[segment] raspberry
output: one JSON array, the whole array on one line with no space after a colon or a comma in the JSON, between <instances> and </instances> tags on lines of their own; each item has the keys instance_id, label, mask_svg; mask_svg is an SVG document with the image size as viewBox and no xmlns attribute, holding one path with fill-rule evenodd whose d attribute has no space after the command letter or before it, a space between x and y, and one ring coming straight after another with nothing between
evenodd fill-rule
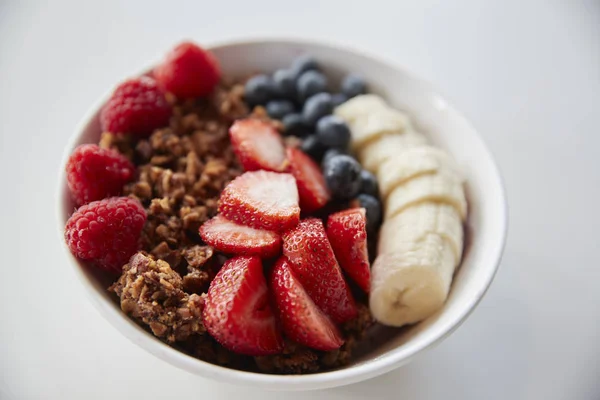
<instances>
[{"instance_id":1,"label":"raspberry","mask_svg":"<svg viewBox=\"0 0 600 400\"><path fill-rule=\"evenodd\" d=\"M221 75L218 63L213 55L192 42L183 42L170 51L162 62L154 70L154 75L159 84L164 90L172 93L179 98L200 97L210 94L219 81Z\"/></svg>"},{"instance_id":2,"label":"raspberry","mask_svg":"<svg viewBox=\"0 0 600 400\"><path fill-rule=\"evenodd\" d=\"M139 248L141 232L146 220L146 214L141 204L136 200L125 197L113 197L92 202L79 208L68 220L65 229L65 240L72 253L80 259L92 261L99 267L112 272L120 272L122 267Z\"/></svg>"},{"instance_id":3,"label":"raspberry","mask_svg":"<svg viewBox=\"0 0 600 400\"><path fill-rule=\"evenodd\" d=\"M153 130L168 125L171 113L171 109L164 95L153 78L147 77L140 77L127 80L117 87L103 108L100 116L100 120L103 131L114 133L129 133L140 136L149 135Z\"/></svg>"},{"instance_id":4,"label":"raspberry","mask_svg":"<svg viewBox=\"0 0 600 400\"><path fill-rule=\"evenodd\" d=\"M85 144L77 147L71 155L67 163L66 169L68 186L75 201L79 206L93 201L100 200L104 198L121 194L122 186L133 178L135 170L134 165L126 158L115 150L103 149L94 144Z\"/></svg>"}]
</instances>

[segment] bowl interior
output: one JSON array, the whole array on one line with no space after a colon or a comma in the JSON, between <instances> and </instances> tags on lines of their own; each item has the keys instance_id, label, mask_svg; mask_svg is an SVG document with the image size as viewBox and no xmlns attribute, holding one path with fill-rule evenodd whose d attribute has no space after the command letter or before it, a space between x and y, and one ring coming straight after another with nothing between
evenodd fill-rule
<instances>
[{"instance_id":1,"label":"bowl interior","mask_svg":"<svg viewBox=\"0 0 600 400\"><path fill-rule=\"evenodd\" d=\"M360 74L367 78L370 91L382 95L392 105L409 113L415 121L415 125L437 145L449 151L463 168L467 179L466 187L469 204L469 216L466 226L466 238L463 262L455 275L450 295L443 309L427 320L413 326L397 329L375 327L351 364L337 371L301 376L279 376L248 373L215 366L190 357L164 344L130 320L110 297L106 289L113 279L79 262L66 251L92 302L106 318L131 340L170 363L194 373L219 379L275 389L310 389L328 387L355 382L383 373L410 360L412 356L436 343L459 325L480 300L491 282L498 265L504 243L507 217L504 193L500 177L490 154L472 126L426 83L401 69L361 53L321 44L291 41L257 41L216 46L212 48L221 65L225 75L231 77L244 76L251 72L268 71L287 66L294 57L308 52L318 59L333 82L337 84L345 73L352 72ZM102 101L90 113L74 136L65 153L65 159L77 144L97 142L101 133L97 115ZM59 185L59 229L61 233L65 223L74 208L69 196L63 173Z\"/></svg>"}]
</instances>

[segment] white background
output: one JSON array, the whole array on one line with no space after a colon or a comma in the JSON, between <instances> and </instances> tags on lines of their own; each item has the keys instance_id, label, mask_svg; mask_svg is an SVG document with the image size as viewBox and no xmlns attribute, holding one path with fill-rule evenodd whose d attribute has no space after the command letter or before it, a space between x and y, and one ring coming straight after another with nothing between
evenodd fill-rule
<instances>
[{"instance_id":1,"label":"white background","mask_svg":"<svg viewBox=\"0 0 600 400\"><path fill-rule=\"evenodd\" d=\"M500 271L487 296L466 323L445 342L404 368L367 382L321 392L285 394L285 399L357 399L366 397L404 399L600 399L600 264L598 255L600 221L600 1L414 1L247 1L133 2L85 1L34 3L0 0L0 161L1 165L0 354L0 399L209 399L232 398L269 400L283 396L208 381L171 367L130 343L94 311L61 255L54 213L54 194L63 146L90 105L113 85L160 57L172 45L186 36L202 43L249 36L292 35L333 40L384 55L433 82L447 98L470 117L498 159L507 186L511 216L508 243Z\"/></svg>"}]
</instances>

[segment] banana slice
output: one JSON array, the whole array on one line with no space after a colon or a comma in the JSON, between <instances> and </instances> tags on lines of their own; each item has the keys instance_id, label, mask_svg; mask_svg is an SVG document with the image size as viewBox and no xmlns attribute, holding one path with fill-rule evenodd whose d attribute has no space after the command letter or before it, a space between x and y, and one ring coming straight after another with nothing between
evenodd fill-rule
<instances>
[{"instance_id":1,"label":"banana slice","mask_svg":"<svg viewBox=\"0 0 600 400\"><path fill-rule=\"evenodd\" d=\"M420 321L430 316L443 306L448 294L454 269L454 253L449 243L438 234L428 234L421 240L405 242L395 253L380 254L375 261L372 268L372 278L370 298L369 302L371 311L375 319L386 325L393 326L400 326Z\"/></svg>"},{"instance_id":2,"label":"banana slice","mask_svg":"<svg viewBox=\"0 0 600 400\"><path fill-rule=\"evenodd\" d=\"M371 112L367 115L360 116L353 121L349 125L351 133L351 145L356 150L367 143L372 141L381 136L390 133L401 134L411 125L407 115L399 111L388 108L382 108Z\"/></svg>"},{"instance_id":3,"label":"banana slice","mask_svg":"<svg viewBox=\"0 0 600 400\"><path fill-rule=\"evenodd\" d=\"M358 150L358 157L363 167L373 173L377 173L380 166L389 159L396 157L401 153L409 149L414 147L426 145L428 142L427 138L421 133L413 130L409 130L401 134L389 134L381 136L380 138L367 144Z\"/></svg>"},{"instance_id":4,"label":"banana slice","mask_svg":"<svg viewBox=\"0 0 600 400\"><path fill-rule=\"evenodd\" d=\"M389 158L384 162L378 170L377 176L382 197L386 197L398 186L411 179L422 175L435 173L442 170L446 173L454 175L460 180L462 175L456 162L444 151L438 148L431 146L420 146L408 149L395 157Z\"/></svg>"},{"instance_id":5,"label":"banana slice","mask_svg":"<svg viewBox=\"0 0 600 400\"><path fill-rule=\"evenodd\" d=\"M385 219L391 218L411 206L420 203L427 201L450 204L457 210L462 220L465 220L467 212L467 205L462 182L455 176L439 172L432 175L425 175L412 179L397 187L393 190L387 199L385 214Z\"/></svg>"},{"instance_id":6,"label":"banana slice","mask_svg":"<svg viewBox=\"0 0 600 400\"><path fill-rule=\"evenodd\" d=\"M389 108L385 102L379 95L370 94L357 96L347 101L335 108L334 115L338 116L349 123L353 122L358 118L369 115L372 111Z\"/></svg>"},{"instance_id":7,"label":"banana slice","mask_svg":"<svg viewBox=\"0 0 600 400\"><path fill-rule=\"evenodd\" d=\"M385 221L381 228L378 246L378 254L394 253L405 247L407 243L422 241L428 234L438 234L451 245L455 260L454 265L459 265L462 256L463 246L463 225L460 216L453 206L447 204L427 202L409 207L397 215Z\"/></svg>"}]
</instances>

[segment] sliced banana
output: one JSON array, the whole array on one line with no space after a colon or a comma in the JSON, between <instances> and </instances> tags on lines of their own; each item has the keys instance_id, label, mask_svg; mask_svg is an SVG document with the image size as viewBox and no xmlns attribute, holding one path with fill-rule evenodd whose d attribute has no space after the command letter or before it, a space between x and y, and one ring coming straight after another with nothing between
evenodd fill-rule
<instances>
[{"instance_id":1,"label":"sliced banana","mask_svg":"<svg viewBox=\"0 0 600 400\"><path fill-rule=\"evenodd\" d=\"M334 115L338 116L347 122L352 123L358 118L366 116L375 111L388 108L387 104L385 102L380 96L372 94L366 94L357 96L347 101L335 108Z\"/></svg>"},{"instance_id":2,"label":"sliced banana","mask_svg":"<svg viewBox=\"0 0 600 400\"><path fill-rule=\"evenodd\" d=\"M431 175L425 175L412 179L397 187L393 190L387 199L385 210L385 219L391 218L411 206L422 202L429 201L450 204L457 210L462 220L465 220L467 213L467 204L463 188L462 181L455 176L449 174L439 173Z\"/></svg>"},{"instance_id":3,"label":"sliced banana","mask_svg":"<svg viewBox=\"0 0 600 400\"><path fill-rule=\"evenodd\" d=\"M403 152L414 147L426 145L428 142L427 138L421 133L414 130L409 130L401 134L394 133L381 136L378 140L373 141L361 147L358 151L358 158L364 168L375 174L378 172L380 166L389 159L396 157Z\"/></svg>"},{"instance_id":4,"label":"sliced banana","mask_svg":"<svg viewBox=\"0 0 600 400\"><path fill-rule=\"evenodd\" d=\"M448 294L454 269L454 253L449 243L438 234L429 234L420 240L405 242L395 253L380 254L376 259L372 268L372 278L370 298L370 308L374 318L385 325L400 326L420 321L430 316L443 306Z\"/></svg>"},{"instance_id":5,"label":"sliced banana","mask_svg":"<svg viewBox=\"0 0 600 400\"><path fill-rule=\"evenodd\" d=\"M362 146L386 134L401 134L410 126L410 122L406 114L399 111L388 108L382 108L371 112L367 115L360 116L350 123L351 139L351 145L356 151Z\"/></svg>"},{"instance_id":6,"label":"sliced banana","mask_svg":"<svg viewBox=\"0 0 600 400\"><path fill-rule=\"evenodd\" d=\"M462 175L457 164L450 155L441 149L431 146L419 146L408 149L393 157L388 158L381 166L378 171L377 176L382 197L387 197L396 187L413 178L423 175L443 171L448 174L452 174L462 181Z\"/></svg>"},{"instance_id":7,"label":"sliced banana","mask_svg":"<svg viewBox=\"0 0 600 400\"><path fill-rule=\"evenodd\" d=\"M463 225L460 216L454 207L449 204L426 202L410 207L384 222L381 228L378 246L378 254L395 253L406 246L406 243L418 242L430 234L438 234L451 245L455 260L454 265L459 265L462 256L463 246Z\"/></svg>"}]
</instances>

